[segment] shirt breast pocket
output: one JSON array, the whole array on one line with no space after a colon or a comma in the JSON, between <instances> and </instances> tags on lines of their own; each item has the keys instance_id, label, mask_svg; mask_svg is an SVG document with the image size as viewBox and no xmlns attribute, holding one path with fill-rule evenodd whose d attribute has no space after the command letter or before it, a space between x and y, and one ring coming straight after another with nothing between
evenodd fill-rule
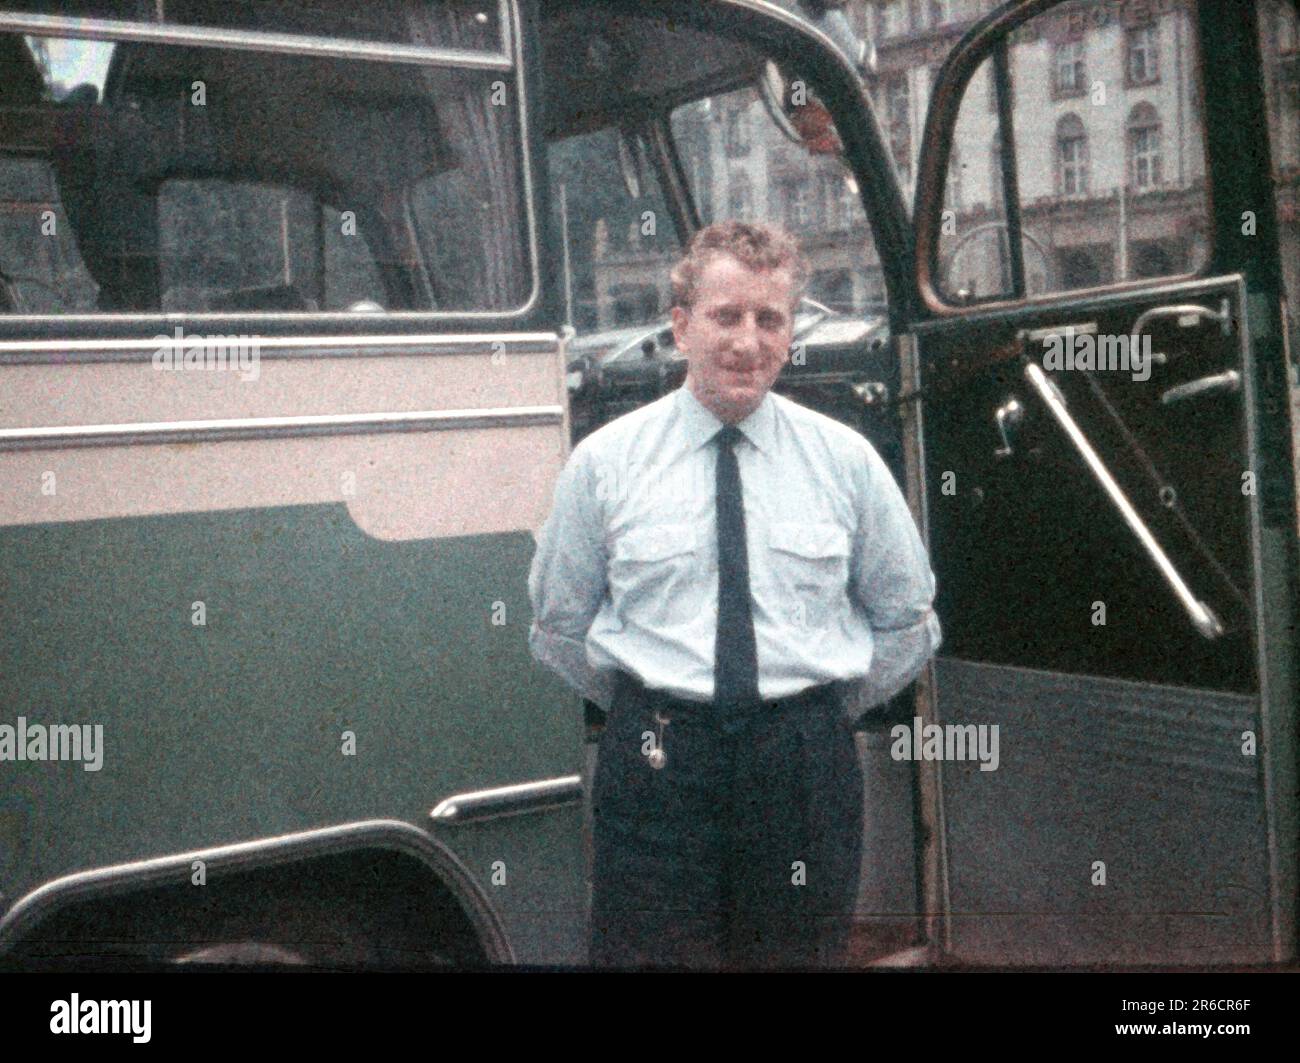
<instances>
[{"instance_id":1,"label":"shirt breast pocket","mask_svg":"<svg viewBox=\"0 0 1300 1063\"><path fill-rule=\"evenodd\" d=\"M699 545L695 527L689 523L653 525L629 530L615 541L611 562L611 589L619 593L620 600L615 603L620 618L653 626L685 623L697 616L701 605L699 598Z\"/></svg>"},{"instance_id":2,"label":"shirt breast pocket","mask_svg":"<svg viewBox=\"0 0 1300 1063\"><path fill-rule=\"evenodd\" d=\"M774 588L780 596L779 613L795 626L813 629L825 627L846 598L849 573L850 541L848 532L837 524L818 522L785 522L772 524L769 531L769 555Z\"/></svg>"}]
</instances>

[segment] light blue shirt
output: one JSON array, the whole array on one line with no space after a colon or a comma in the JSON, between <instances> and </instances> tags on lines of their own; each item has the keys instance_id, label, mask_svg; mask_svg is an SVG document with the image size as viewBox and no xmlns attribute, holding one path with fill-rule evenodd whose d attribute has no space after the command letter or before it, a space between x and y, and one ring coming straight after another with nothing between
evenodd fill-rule
<instances>
[{"instance_id":1,"label":"light blue shirt","mask_svg":"<svg viewBox=\"0 0 1300 1063\"><path fill-rule=\"evenodd\" d=\"M532 653L585 697L608 709L616 670L631 672L648 687L700 702L712 700L718 600L715 487L719 421L685 386L604 426L576 446L557 482L553 511L541 529L528 583L534 618L529 634ZM738 426L745 438L734 446L742 482L760 697L783 698L814 685L839 681L852 717L894 695L915 677L940 643L940 626L933 611L934 581L925 550L902 494L884 462L864 437L826 416L772 393Z\"/></svg>"}]
</instances>

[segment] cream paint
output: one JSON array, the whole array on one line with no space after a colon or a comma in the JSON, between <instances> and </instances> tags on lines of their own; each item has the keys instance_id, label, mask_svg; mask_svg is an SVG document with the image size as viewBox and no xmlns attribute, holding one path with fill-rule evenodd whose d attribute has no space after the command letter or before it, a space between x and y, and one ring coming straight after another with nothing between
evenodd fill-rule
<instances>
[{"instance_id":1,"label":"cream paint","mask_svg":"<svg viewBox=\"0 0 1300 1063\"><path fill-rule=\"evenodd\" d=\"M153 515L341 502L364 534L389 541L533 530L546 518L555 479L567 458L568 417L553 425L447 429L191 443L110 445L0 452L0 525L130 518ZM562 360L557 353L505 353L503 365L482 354L264 360L260 380L244 383L235 373L210 371L158 372L149 362L3 367L0 427L142 423L213 418L564 405ZM46 472L55 473L56 493L41 490ZM356 493L346 494L351 474Z\"/></svg>"},{"instance_id":2,"label":"cream paint","mask_svg":"<svg viewBox=\"0 0 1300 1063\"><path fill-rule=\"evenodd\" d=\"M149 361L131 362L0 366L0 428L134 423L252 417L458 409L563 404L564 394L555 351L522 353L506 350L496 363L488 353L294 358L264 357L259 363L259 379L244 381L237 372L209 370L159 371Z\"/></svg>"},{"instance_id":3,"label":"cream paint","mask_svg":"<svg viewBox=\"0 0 1300 1063\"><path fill-rule=\"evenodd\" d=\"M152 515L343 502L361 531L380 540L403 540L536 529L545 518L554 481L566 458L559 425L156 445L103 446L15 452L0 456L0 525L142 517ZM44 473L53 471L57 490L53 496L41 492ZM355 477L355 495L345 495L347 473Z\"/></svg>"}]
</instances>

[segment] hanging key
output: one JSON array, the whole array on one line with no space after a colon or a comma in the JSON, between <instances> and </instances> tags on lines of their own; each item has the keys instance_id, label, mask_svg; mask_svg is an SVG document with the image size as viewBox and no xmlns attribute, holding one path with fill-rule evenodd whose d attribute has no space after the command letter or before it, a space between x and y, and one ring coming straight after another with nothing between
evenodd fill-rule
<instances>
[{"instance_id":1,"label":"hanging key","mask_svg":"<svg viewBox=\"0 0 1300 1063\"><path fill-rule=\"evenodd\" d=\"M665 718L657 709L653 715L658 725L655 745L648 755L648 760L651 767L656 770L662 769L666 764L666 754L663 747L663 730L665 725L670 722L670 718Z\"/></svg>"}]
</instances>

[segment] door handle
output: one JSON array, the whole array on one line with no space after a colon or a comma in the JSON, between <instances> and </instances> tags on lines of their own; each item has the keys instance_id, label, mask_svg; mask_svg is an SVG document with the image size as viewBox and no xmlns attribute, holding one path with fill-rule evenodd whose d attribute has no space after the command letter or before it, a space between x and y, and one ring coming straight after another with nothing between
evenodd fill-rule
<instances>
[{"instance_id":1,"label":"door handle","mask_svg":"<svg viewBox=\"0 0 1300 1063\"><path fill-rule=\"evenodd\" d=\"M1162 404L1168 405L1209 395L1232 394L1240 391L1240 373L1236 370L1229 370L1222 373L1206 376L1168 389L1160 395Z\"/></svg>"},{"instance_id":2,"label":"door handle","mask_svg":"<svg viewBox=\"0 0 1300 1063\"><path fill-rule=\"evenodd\" d=\"M1132 331L1135 336L1141 334L1144 328L1153 321L1172 317L1177 318L1180 327L1189 327L1203 320L1218 322L1224 335L1231 334L1231 317L1229 300L1224 296L1217 311L1199 304L1190 303L1156 307L1149 309L1139 316L1133 327Z\"/></svg>"},{"instance_id":3,"label":"door handle","mask_svg":"<svg viewBox=\"0 0 1300 1063\"><path fill-rule=\"evenodd\" d=\"M1223 336L1231 335L1232 323L1229 300L1225 297L1220 300L1220 308L1216 310L1194 303L1168 305L1151 308L1141 314L1132 326L1132 336L1135 343L1146 327L1154 321L1175 318L1179 326L1185 328L1207 321L1219 323ZM1159 364L1166 364L1167 356L1163 353L1153 353L1153 360Z\"/></svg>"}]
</instances>

